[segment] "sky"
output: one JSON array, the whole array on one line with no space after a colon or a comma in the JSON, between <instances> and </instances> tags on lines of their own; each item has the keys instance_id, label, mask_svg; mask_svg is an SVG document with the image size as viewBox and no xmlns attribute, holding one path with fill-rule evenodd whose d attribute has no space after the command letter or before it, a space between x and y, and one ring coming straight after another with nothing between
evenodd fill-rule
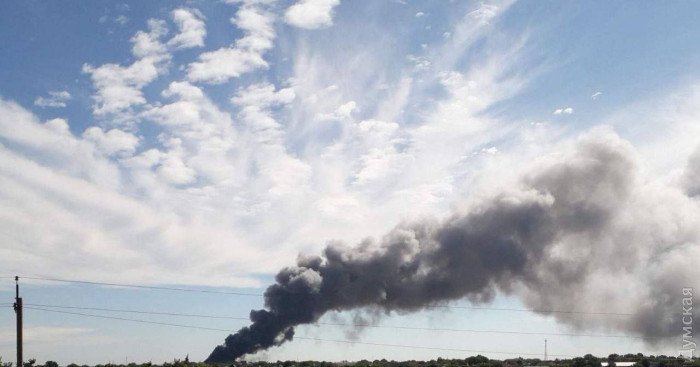
<instances>
[{"instance_id":1,"label":"sky","mask_svg":"<svg viewBox=\"0 0 700 367\"><path fill-rule=\"evenodd\" d=\"M245 292L261 295L281 267L293 265L299 254L317 254L332 240L354 245L366 238L380 238L401 222L449 217L520 175L533 162L562 155L570 143L592 135L613 136L629 146L646 188L662 187L682 194L688 221L698 212L700 188L700 64L698 2L457 1L367 0L233 0L225 1L71 2L1 2L0 10L0 274ZM184 359L203 360L227 333L26 310L26 358L81 363ZM162 291L23 280L24 303L145 310L246 317L250 309L263 307L262 297ZM542 353L544 336L378 329L356 331L322 325L300 327L297 336L473 350L495 358L511 357L495 351ZM388 325L565 333L582 326L536 313L456 309L431 309L420 312L388 315L380 321ZM424 359L477 354L304 340L296 340L252 357L260 359ZM550 354L571 355L640 352L676 355L679 345L647 345L638 339L552 336L548 336ZM14 313L5 306L0 313L0 357L14 361ZM246 321L125 315L121 316L234 330ZM530 308L531 300L500 290L488 307ZM13 302L13 281L0 278L0 303ZM351 311L324 316L324 320L353 320ZM594 331L615 333L598 320ZM618 298L636 290L621 288Z\"/></svg>"}]
</instances>

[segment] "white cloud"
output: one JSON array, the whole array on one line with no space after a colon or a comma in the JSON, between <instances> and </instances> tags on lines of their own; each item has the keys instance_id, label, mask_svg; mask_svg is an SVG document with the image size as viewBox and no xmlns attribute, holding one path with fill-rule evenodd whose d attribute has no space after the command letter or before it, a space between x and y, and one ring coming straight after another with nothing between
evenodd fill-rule
<instances>
[{"instance_id":1,"label":"white cloud","mask_svg":"<svg viewBox=\"0 0 700 367\"><path fill-rule=\"evenodd\" d=\"M93 98L95 102L92 110L95 115L102 116L123 111L135 105L141 105L147 103L141 91L142 88L154 80L159 74L159 68L152 59L141 59L129 66L125 67L115 64L106 64L98 67L94 67L88 64L83 65L83 72L90 74L97 91Z\"/></svg>"},{"instance_id":2,"label":"white cloud","mask_svg":"<svg viewBox=\"0 0 700 367\"><path fill-rule=\"evenodd\" d=\"M102 118L108 115L115 115L114 122L123 122L132 118L128 113L132 106L143 105L146 101L141 90L165 71L165 64L170 58L166 46L159 39L167 33L164 21L151 19L148 22L149 32L139 31L130 39L133 45L132 52L138 59L129 66L123 66L116 64L105 64L98 67L94 67L88 64L83 65L83 72L89 74L97 91L93 98L95 102L92 113ZM115 116L125 111L127 115Z\"/></svg>"},{"instance_id":3,"label":"white cloud","mask_svg":"<svg viewBox=\"0 0 700 367\"><path fill-rule=\"evenodd\" d=\"M358 109L357 104L355 101L350 101L338 107L335 112L335 115L342 118L348 118L351 116L352 112Z\"/></svg>"},{"instance_id":4,"label":"white cloud","mask_svg":"<svg viewBox=\"0 0 700 367\"><path fill-rule=\"evenodd\" d=\"M414 71L418 72L421 71L425 71L429 70L431 66L431 62L430 61L427 57L423 56L421 56L407 55L407 60L413 63L414 65Z\"/></svg>"},{"instance_id":5,"label":"white cloud","mask_svg":"<svg viewBox=\"0 0 700 367\"><path fill-rule=\"evenodd\" d=\"M99 23L105 23L110 20L119 25L123 26L130 21L129 17L123 14L122 14L110 19L109 15L105 15L101 16L98 20Z\"/></svg>"},{"instance_id":6,"label":"white cloud","mask_svg":"<svg viewBox=\"0 0 700 367\"><path fill-rule=\"evenodd\" d=\"M58 170L110 187L117 185L118 171L103 156L96 151L93 143L78 138L72 135L66 120L58 118L41 123L36 117L16 103L0 99L0 136L26 149L33 154L33 157L50 163Z\"/></svg>"},{"instance_id":7,"label":"white cloud","mask_svg":"<svg viewBox=\"0 0 700 367\"><path fill-rule=\"evenodd\" d=\"M106 132L100 127L93 126L86 129L82 135L82 137L86 140L94 142L98 149L109 155L118 154L122 154L131 155L135 150L139 143L139 138L133 134L115 128Z\"/></svg>"},{"instance_id":8,"label":"white cloud","mask_svg":"<svg viewBox=\"0 0 700 367\"><path fill-rule=\"evenodd\" d=\"M231 98L231 102L236 105L243 106L256 106L259 108L280 104L287 104L292 102L295 98L295 93L293 88L286 88L275 91L274 85L266 83L262 83L249 86L244 90L240 90L238 94Z\"/></svg>"},{"instance_id":9,"label":"white cloud","mask_svg":"<svg viewBox=\"0 0 700 367\"><path fill-rule=\"evenodd\" d=\"M34 105L41 107L65 107L67 106L66 102L71 99L71 94L67 91L49 91L49 97L37 97L34 102Z\"/></svg>"},{"instance_id":10,"label":"white cloud","mask_svg":"<svg viewBox=\"0 0 700 367\"><path fill-rule=\"evenodd\" d=\"M233 154L238 134L228 113L222 111L206 97L201 89L187 82L174 82L161 94L173 102L160 106L155 106L143 112L140 117L151 120L160 125L165 130L159 138L165 149L159 157L159 162L163 167L156 165L156 171L170 183L179 184L192 183L197 176L214 184L237 179L242 179L241 168L234 167L236 162Z\"/></svg>"},{"instance_id":11,"label":"white cloud","mask_svg":"<svg viewBox=\"0 0 700 367\"><path fill-rule=\"evenodd\" d=\"M265 83L252 85L238 91L236 96L231 99L232 103L240 108L240 117L246 125L246 135L243 140L255 142L255 153L251 158L250 164L254 165L261 174L256 179L262 187L268 187L269 192L276 198L286 196L303 195L308 188L308 183L312 170L308 164L290 154L285 145L285 133L284 128L274 117L270 108L291 103L295 97L294 91L288 88L275 91L275 86Z\"/></svg>"},{"instance_id":12,"label":"white cloud","mask_svg":"<svg viewBox=\"0 0 700 367\"><path fill-rule=\"evenodd\" d=\"M565 108L561 108L554 110L553 114L555 115L568 114L572 114L573 112L573 108L571 107L567 107Z\"/></svg>"},{"instance_id":13,"label":"white cloud","mask_svg":"<svg viewBox=\"0 0 700 367\"><path fill-rule=\"evenodd\" d=\"M215 84L224 82L231 78L238 77L243 74L259 68L267 68L268 64L263 57L264 53L272 47L275 34L273 25L275 18L274 14L266 10L264 6L255 2L243 2L236 15L231 21L244 32L245 36L237 40L233 46L223 48L213 51L204 53L199 56L199 61L189 64L187 71L187 76L190 81L198 81Z\"/></svg>"},{"instance_id":14,"label":"white cloud","mask_svg":"<svg viewBox=\"0 0 700 367\"><path fill-rule=\"evenodd\" d=\"M498 153L498 148L493 146L488 148L483 148L481 149L481 153L487 154L489 155L493 155Z\"/></svg>"},{"instance_id":15,"label":"white cloud","mask_svg":"<svg viewBox=\"0 0 700 367\"><path fill-rule=\"evenodd\" d=\"M487 34L488 25L477 22L470 16L465 16L450 32L454 35L442 45L438 43L423 59L413 58L408 60L424 66L425 72L414 76L409 69L400 75L400 80L387 78L376 70L395 69L396 54L379 39L359 48L348 47L347 52L299 51L295 59L295 77L292 82L298 97L298 105L294 106L292 123L287 135L292 139L291 146L301 145L313 170L313 188L319 195L317 202L327 215L347 209L346 218L322 217L326 222L333 220L346 225L349 220L366 229L366 235L382 233L379 229L393 224L388 218L405 215L405 208L420 208L422 213L436 213L459 194L480 161L492 157L486 154L464 160L463 156L469 155L505 135L512 128L506 124L493 122L483 111L493 104L516 94L528 80L519 69L524 40L511 40L495 49L487 42L490 57L479 57L466 72L442 73L438 81L445 91L436 96L433 70L453 70L457 61L476 39ZM363 107L362 120L346 119L320 125L334 133L329 137L319 134L325 134L310 116L331 117L340 105L352 100ZM334 229L334 238L352 239L355 234L339 226ZM340 86L331 93L325 89L331 84ZM507 4L499 4L498 14L508 8ZM339 59L345 61L343 69L336 66ZM322 230L309 224L315 234ZM418 111L409 111L419 105Z\"/></svg>"},{"instance_id":16,"label":"white cloud","mask_svg":"<svg viewBox=\"0 0 700 367\"><path fill-rule=\"evenodd\" d=\"M247 244L252 242L238 236L235 220L244 211L234 197L237 190L217 192L223 181L215 182L201 161L210 161L211 167L220 169L216 154L211 151L219 145L215 127L231 129L231 120L214 121L203 96L199 97L186 84L173 86L171 93L180 100L196 100L205 121L189 129L172 131L162 137L163 152L150 149L135 156L109 159L106 155L112 152L122 155L134 148L135 140L126 133L88 128L82 138L72 135L65 120L55 119L44 123L15 103L0 100L0 137L18 148L0 147L0 230L7 245L0 248L0 266L9 272L46 273L47 268L56 276L104 280L118 270L123 281L168 283L176 278L183 283L253 285L258 283L244 274L249 262L261 252ZM241 260L240 275L211 278L211 272L228 267ZM210 204L228 212L225 219L218 214L211 216ZM202 181L202 189L191 190L177 185L189 185ZM227 248L236 248L244 253L229 257ZM237 172L227 174L226 178L239 177ZM217 190L207 190L206 186L215 184ZM99 264L98 270L88 264ZM183 267L190 269L183 275Z\"/></svg>"},{"instance_id":17,"label":"white cloud","mask_svg":"<svg viewBox=\"0 0 700 367\"><path fill-rule=\"evenodd\" d=\"M478 40L487 37L488 31L494 27L494 22L491 22L509 9L514 0L500 0L496 1L492 1L491 4L480 3L479 7L474 10L468 12L448 30L449 35L445 37L446 41L439 50L434 58L435 70L441 71L454 69L456 64L461 56ZM523 36L521 39L513 40L516 43L522 43L527 36Z\"/></svg>"},{"instance_id":18,"label":"white cloud","mask_svg":"<svg viewBox=\"0 0 700 367\"><path fill-rule=\"evenodd\" d=\"M199 10L195 9L179 8L172 12L173 21L176 23L180 32L168 41L168 46L178 49L182 49L196 47L203 47L206 34L206 30L204 21L205 17Z\"/></svg>"},{"instance_id":19,"label":"white cloud","mask_svg":"<svg viewBox=\"0 0 700 367\"><path fill-rule=\"evenodd\" d=\"M334 112L331 113L319 114L318 117L319 120L342 120L347 119L352 117L352 113L358 109L357 103L354 101L349 101L344 103L336 108Z\"/></svg>"},{"instance_id":20,"label":"white cloud","mask_svg":"<svg viewBox=\"0 0 700 367\"><path fill-rule=\"evenodd\" d=\"M676 89L665 95L655 95L621 106L607 118L600 122L612 126L617 130L624 133L625 138L634 143L647 169L659 176L674 181L679 180L682 185L682 176L691 166L693 154L700 144L700 112L697 107L700 102L700 84L695 81L685 85L676 86Z\"/></svg>"},{"instance_id":21,"label":"white cloud","mask_svg":"<svg viewBox=\"0 0 700 367\"><path fill-rule=\"evenodd\" d=\"M149 32L137 31L135 35L130 39L133 44L132 51L134 55L140 58L150 57L159 58L165 54L167 50L166 45L161 42L159 39L169 33L164 20L150 19L147 21Z\"/></svg>"},{"instance_id":22,"label":"white cloud","mask_svg":"<svg viewBox=\"0 0 700 367\"><path fill-rule=\"evenodd\" d=\"M161 155L160 163L156 170L159 175L169 183L177 185L182 185L191 183L196 179L197 173L195 170L185 164L182 157L186 154L182 147L182 139L175 137L169 137L171 138L162 137L161 140L162 144L167 148L167 152Z\"/></svg>"},{"instance_id":23,"label":"white cloud","mask_svg":"<svg viewBox=\"0 0 700 367\"><path fill-rule=\"evenodd\" d=\"M400 171L402 166L407 163L410 156L400 151L396 145L402 141L397 134L399 127L397 123L373 119L360 121L356 127L357 131L356 133L360 143L362 154L359 159L361 163L354 174L354 180L353 184L363 188L369 185L378 185L383 186L397 176Z\"/></svg>"},{"instance_id":24,"label":"white cloud","mask_svg":"<svg viewBox=\"0 0 700 367\"><path fill-rule=\"evenodd\" d=\"M219 82L268 65L263 54L272 47L274 17L267 3L241 1L234 22L245 34L230 47L206 53L186 70L189 81L170 81L160 100L149 100L141 90L166 72L180 30L168 38L162 22L151 24L151 30L133 37L134 62L85 67L96 86L96 106L106 114L128 114L144 123L114 130L113 126L91 127L74 137L66 120L57 119L42 123L25 111L18 129L6 119L0 126L1 136L22 149L0 149L0 212L0 218L13 217L12 221L0 221L0 231L8 230L21 246L0 249L0 268L15 269L1 259L25 257L31 273L51 267L52 275L103 280L119 268L122 281L242 285L258 284L248 274L274 271L295 256L301 246L313 249L331 238L350 240L382 232L411 210L438 214L458 192L461 172L471 167L478 157L464 164L460 156L494 144L489 138L499 135L502 127L478 113L517 90L518 82L508 66L519 59L511 54L487 60L473 69L440 75L420 74L432 91L445 89L418 115L403 114L417 101L437 96L423 90L399 55L399 73L384 73L396 68L396 58L381 36L364 45L351 45L335 59L328 48L300 47L290 56L295 76L276 86L270 83L240 84L227 109L217 107L205 88L191 81ZM447 65L454 45L469 48L469 31L484 33L484 27L468 28L475 21L469 17L443 46L429 47L430 59ZM249 58L254 61L216 66L207 62L217 59L219 51ZM321 123L313 117L326 113L335 119ZM83 265L76 274L75 264L100 264L99 269ZM30 253L47 253L48 258L34 259ZM473 135L485 131L488 136L481 141ZM158 138L151 136L139 136L157 130ZM452 65L433 70L454 70Z\"/></svg>"},{"instance_id":25,"label":"white cloud","mask_svg":"<svg viewBox=\"0 0 700 367\"><path fill-rule=\"evenodd\" d=\"M300 28L309 29L317 29L331 26L333 23L334 8L340 4L340 0L299 0L297 3L289 7L285 13L285 21L289 24Z\"/></svg>"},{"instance_id":26,"label":"white cloud","mask_svg":"<svg viewBox=\"0 0 700 367\"><path fill-rule=\"evenodd\" d=\"M420 12L420 11L416 13L415 16L416 18L420 18L424 16L425 14L424 12Z\"/></svg>"},{"instance_id":27,"label":"white cloud","mask_svg":"<svg viewBox=\"0 0 700 367\"><path fill-rule=\"evenodd\" d=\"M128 23L129 19L127 16L122 14L122 15L117 16L114 20L115 22L116 23L123 26L124 25L127 23Z\"/></svg>"},{"instance_id":28,"label":"white cloud","mask_svg":"<svg viewBox=\"0 0 700 367\"><path fill-rule=\"evenodd\" d=\"M600 91L598 91L591 95L591 98L595 100L596 99L602 95L604 93Z\"/></svg>"},{"instance_id":29,"label":"white cloud","mask_svg":"<svg viewBox=\"0 0 700 367\"><path fill-rule=\"evenodd\" d=\"M499 14L499 8L498 6L481 2L478 8L468 13L469 16L483 23L487 23L494 18Z\"/></svg>"}]
</instances>

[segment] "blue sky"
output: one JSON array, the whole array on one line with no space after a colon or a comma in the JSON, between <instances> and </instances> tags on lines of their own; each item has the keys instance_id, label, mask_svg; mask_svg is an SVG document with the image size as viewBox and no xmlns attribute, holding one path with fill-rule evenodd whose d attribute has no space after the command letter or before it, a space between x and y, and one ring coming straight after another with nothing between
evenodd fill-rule
<instances>
[{"instance_id":1,"label":"blue sky","mask_svg":"<svg viewBox=\"0 0 700 367\"><path fill-rule=\"evenodd\" d=\"M298 253L315 254L331 239L353 244L367 237L380 237L400 222L427 217L444 218L455 211L467 210L491 190L511 182L529 163L559 154L570 142L593 131L613 135L632 146L645 190L655 187L691 193L698 177L700 157L700 99L698 2L455 1L247 0L243 1L133 2L1 2L0 9L0 273L137 284L229 288L261 294L279 268L293 264ZM76 363L165 360L186 355L200 361L226 336L222 333L134 324L28 311L25 356ZM262 298L165 292L28 282L24 302L243 316L262 305ZM383 324L566 332L583 326L529 313L452 310L385 316ZM364 330L359 339L380 343L440 345L464 349L540 353L542 336ZM414 359L466 354L314 342L298 340L255 357L267 359ZM633 339L550 337L550 354L642 352L676 354L677 345L650 346ZM13 314L6 308L0 315L0 357L13 360ZM333 327L302 327L297 335L344 340L350 335ZM236 329L244 323L164 317L156 320ZM493 307L528 307L532 301L516 293L497 295ZM690 227L699 202L690 194L682 199ZM616 333L599 319L583 329ZM11 282L2 281L0 294L11 303ZM625 304L621 293L607 307ZM352 319L352 312L333 317Z\"/></svg>"}]
</instances>

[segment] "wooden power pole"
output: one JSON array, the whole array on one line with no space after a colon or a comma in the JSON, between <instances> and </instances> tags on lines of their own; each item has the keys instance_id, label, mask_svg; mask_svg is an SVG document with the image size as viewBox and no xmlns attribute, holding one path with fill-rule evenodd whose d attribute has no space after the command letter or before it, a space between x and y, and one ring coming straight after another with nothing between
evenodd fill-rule
<instances>
[{"instance_id":1,"label":"wooden power pole","mask_svg":"<svg viewBox=\"0 0 700 367\"><path fill-rule=\"evenodd\" d=\"M16 296L15 300L14 309L16 313L17 351L17 367L23 367L23 337L22 333L23 329L22 311L23 311L22 299L19 295L19 277L17 276L15 277L16 283Z\"/></svg>"}]
</instances>

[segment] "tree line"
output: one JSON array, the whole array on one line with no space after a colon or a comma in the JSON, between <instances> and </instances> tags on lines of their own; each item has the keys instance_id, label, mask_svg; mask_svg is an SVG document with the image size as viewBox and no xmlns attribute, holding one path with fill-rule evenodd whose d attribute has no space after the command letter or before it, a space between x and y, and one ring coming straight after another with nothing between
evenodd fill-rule
<instances>
[{"instance_id":1,"label":"tree line","mask_svg":"<svg viewBox=\"0 0 700 367\"><path fill-rule=\"evenodd\" d=\"M417 360L397 361L384 359L371 361L367 360L362 360L354 362L300 361L238 361L225 365L217 365L200 362L190 362L188 357L182 360L178 359L160 364L151 363L107 364L98 364L93 366L73 364L61 366L55 361L47 361L43 364L37 364L35 358L25 362L23 367L530 367L536 366L549 367L602 367L602 363L606 362L608 367L615 367L618 362L632 362L634 367L700 367L700 358L686 359L682 357L645 355L640 353L622 355L614 354L602 358L587 354L582 357L567 359L557 359L545 361L535 358L490 359L481 355L468 357L463 359L449 359L439 358L435 360L423 361ZM0 356L0 367L15 367L12 362L3 362Z\"/></svg>"}]
</instances>

